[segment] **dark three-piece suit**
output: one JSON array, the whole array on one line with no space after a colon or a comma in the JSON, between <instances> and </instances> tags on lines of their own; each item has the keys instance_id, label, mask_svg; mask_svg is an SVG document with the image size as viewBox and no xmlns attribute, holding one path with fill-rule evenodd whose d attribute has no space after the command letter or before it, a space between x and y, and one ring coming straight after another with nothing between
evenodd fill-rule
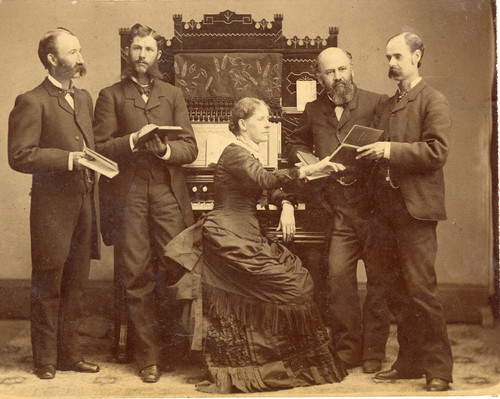
<instances>
[{"instance_id":1,"label":"dark three-piece suit","mask_svg":"<svg viewBox=\"0 0 500 399\"><path fill-rule=\"evenodd\" d=\"M84 359L78 341L78 330L84 284L88 279L90 259L99 257L99 222L98 192L93 174L88 171L69 170L69 153L82 151L84 145L94 149L92 126L93 105L89 92L75 88L73 109L60 90L46 78L38 87L18 97L9 119L8 148L9 164L14 170L32 175L30 226L32 266L31 295L31 336L35 367L50 365L68 367Z\"/></svg>"},{"instance_id":2,"label":"dark three-piece suit","mask_svg":"<svg viewBox=\"0 0 500 399\"><path fill-rule=\"evenodd\" d=\"M95 110L95 126L96 147L99 152L117 162L121 173L112 180L103 179L100 184L102 192L103 236L105 243L115 245L115 266L119 271L126 290L129 316L136 334L135 355L140 369L152 365L158 365L162 359L162 336L165 326L159 313L159 285L174 281L178 271L163 256L163 248L172 238L194 222L187 185L181 165L194 162L198 151L183 95L180 89L155 78L147 104L135 84L130 77L100 91ZM180 126L183 130L176 139L168 141L171 151L170 157L167 161L147 151L132 151L129 136L147 124Z\"/></svg>"},{"instance_id":3,"label":"dark three-piece suit","mask_svg":"<svg viewBox=\"0 0 500 399\"><path fill-rule=\"evenodd\" d=\"M381 276L377 267L381 263L372 261L374 257L381 257L374 243L369 220L369 183L372 165L364 165L355 169L350 168L341 176L337 174L309 183L308 192L319 189L322 203L330 213L330 223L328 261L328 281L329 296L327 314L332 328L334 348L345 363L358 365L362 360L375 359L384 359L386 342L389 332L390 317L383 294ZM378 94L356 88L353 99L346 104L339 121L335 113L335 105L328 97L326 91L316 100L307 104L297 127L291 135L288 144L288 162L297 163L296 151L313 152L321 159L332 154L355 124L371 126L377 107L384 97ZM359 258L364 260L367 277L367 296L361 313L359 302L357 276L356 272Z\"/></svg>"}]
</instances>

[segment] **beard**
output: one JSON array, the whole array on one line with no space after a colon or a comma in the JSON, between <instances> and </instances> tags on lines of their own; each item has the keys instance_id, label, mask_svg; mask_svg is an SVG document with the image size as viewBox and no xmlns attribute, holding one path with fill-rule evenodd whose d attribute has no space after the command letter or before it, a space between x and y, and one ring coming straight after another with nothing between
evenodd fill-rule
<instances>
[{"instance_id":1,"label":"beard","mask_svg":"<svg viewBox=\"0 0 500 399\"><path fill-rule=\"evenodd\" d=\"M329 93L331 100L337 105L341 105L345 104L349 102L353 99L355 88L352 78L347 81L342 80L338 82L334 82L330 88Z\"/></svg>"},{"instance_id":2,"label":"beard","mask_svg":"<svg viewBox=\"0 0 500 399\"><path fill-rule=\"evenodd\" d=\"M162 74L159 69L159 65L158 60L155 60L152 64L148 65L146 72L151 78L155 78L159 79L162 78ZM132 76L136 75L137 71L136 70L136 64L140 63L137 60L136 62L132 61L129 56L127 65L122 75L123 78Z\"/></svg>"},{"instance_id":3,"label":"beard","mask_svg":"<svg viewBox=\"0 0 500 399\"><path fill-rule=\"evenodd\" d=\"M65 62L61 60L57 60L56 72L58 75L68 79L84 76L87 72L86 68L84 64L80 64L70 65Z\"/></svg>"}]
</instances>

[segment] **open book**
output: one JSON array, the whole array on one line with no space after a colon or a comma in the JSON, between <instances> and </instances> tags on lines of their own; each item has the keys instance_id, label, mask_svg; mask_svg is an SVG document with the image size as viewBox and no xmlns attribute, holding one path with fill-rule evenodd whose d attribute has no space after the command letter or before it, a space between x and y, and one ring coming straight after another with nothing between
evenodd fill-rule
<instances>
[{"instance_id":1,"label":"open book","mask_svg":"<svg viewBox=\"0 0 500 399\"><path fill-rule=\"evenodd\" d=\"M356 159L357 154L357 149L361 147L378 141L382 135L383 130L355 124L351 129L340 145L329 158L331 162L339 163L345 166L354 166L359 165L360 160Z\"/></svg>"},{"instance_id":2,"label":"open book","mask_svg":"<svg viewBox=\"0 0 500 399\"><path fill-rule=\"evenodd\" d=\"M116 176L119 172L117 163L105 157L93 150L87 147L84 147L83 152L91 159L85 158L79 158L78 162L86 167L95 171L111 179Z\"/></svg>"},{"instance_id":3,"label":"open book","mask_svg":"<svg viewBox=\"0 0 500 399\"><path fill-rule=\"evenodd\" d=\"M330 161L348 166L355 166L360 165L360 160L356 159L357 154L357 149L365 145L373 143L379 140L383 132L383 130L371 128L366 126L358 125L354 125L342 142L333 153L330 157ZM305 166L319 162L319 158L314 155L313 154L301 151L297 151L297 158L301 161L301 165ZM317 172L306 177L306 180L310 181L329 176L329 173Z\"/></svg>"},{"instance_id":4,"label":"open book","mask_svg":"<svg viewBox=\"0 0 500 399\"><path fill-rule=\"evenodd\" d=\"M139 136L138 140L135 146L137 148L141 147L145 143L155 136L153 135L158 133L159 138L162 139L166 136L170 142L176 140L179 133L182 132L182 128L179 126L156 126L152 125L149 129L145 129Z\"/></svg>"},{"instance_id":5,"label":"open book","mask_svg":"<svg viewBox=\"0 0 500 399\"><path fill-rule=\"evenodd\" d=\"M297 157L300 161L303 167L304 166L314 164L320 161L318 157L317 157L311 153L309 153L301 151L297 151ZM305 177L306 181L310 181L329 176L329 173L321 172L317 172Z\"/></svg>"}]
</instances>

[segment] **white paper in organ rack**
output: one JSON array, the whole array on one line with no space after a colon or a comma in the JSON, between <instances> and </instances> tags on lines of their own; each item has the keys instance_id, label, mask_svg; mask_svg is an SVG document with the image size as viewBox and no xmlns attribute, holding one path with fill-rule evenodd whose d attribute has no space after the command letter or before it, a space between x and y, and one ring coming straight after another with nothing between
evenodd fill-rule
<instances>
[{"instance_id":1,"label":"white paper in organ rack","mask_svg":"<svg viewBox=\"0 0 500 399\"><path fill-rule=\"evenodd\" d=\"M312 80L296 80L296 93L297 111L304 111L306 103L316 100L317 96L317 92L316 81Z\"/></svg>"},{"instance_id":2,"label":"white paper in organ rack","mask_svg":"<svg viewBox=\"0 0 500 399\"><path fill-rule=\"evenodd\" d=\"M227 124L207 123L192 123L199 151L198 156L195 161L187 166L192 167L206 167L212 164L216 164L221 154L226 146L235 140L234 134L229 131ZM280 151L281 123L271 123L270 132L268 141L260 144L260 152L262 156L262 162L265 167L273 168L277 168L278 164L278 154Z\"/></svg>"}]
</instances>

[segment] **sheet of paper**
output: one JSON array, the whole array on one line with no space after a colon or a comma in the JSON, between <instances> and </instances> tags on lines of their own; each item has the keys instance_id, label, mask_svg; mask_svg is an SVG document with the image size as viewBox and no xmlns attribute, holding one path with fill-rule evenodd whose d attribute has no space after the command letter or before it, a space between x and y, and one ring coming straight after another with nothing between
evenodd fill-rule
<instances>
[{"instance_id":1,"label":"sheet of paper","mask_svg":"<svg viewBox=\"0 0 500 399\"><path fill-rule=\"evenodd\" d=\"M304 111L306 103L316 100L317 96L316 81L312 80L297 80L296 83L297 111Z\"/></svg>"}]
</instances>

